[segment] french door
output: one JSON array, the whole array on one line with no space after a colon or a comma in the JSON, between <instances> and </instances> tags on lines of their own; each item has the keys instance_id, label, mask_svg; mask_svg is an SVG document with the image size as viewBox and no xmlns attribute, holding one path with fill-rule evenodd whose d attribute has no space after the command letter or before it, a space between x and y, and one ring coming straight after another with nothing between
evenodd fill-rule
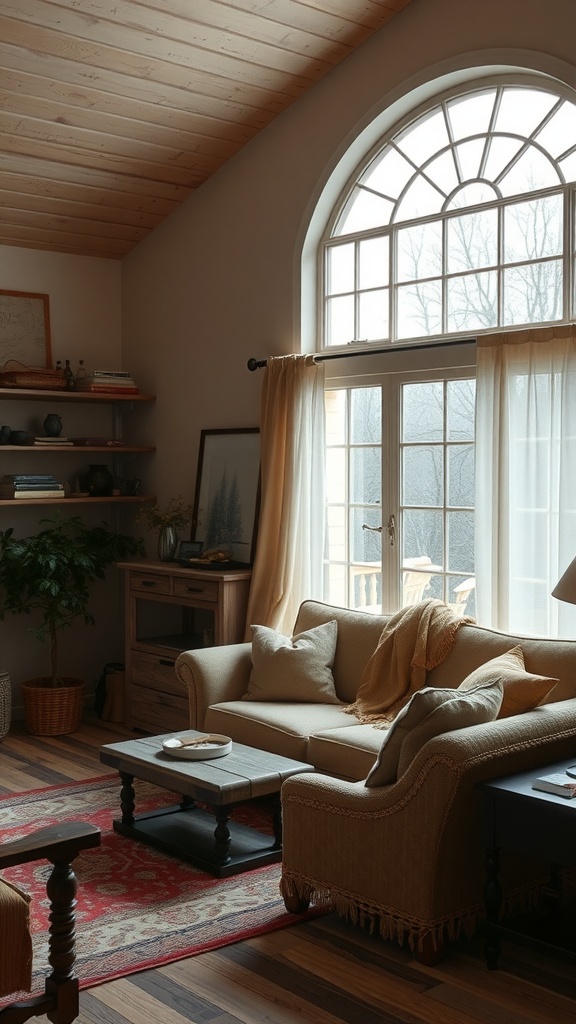
<instances>
[{"instance_id":1,"label":"french door","mask_svg":"<svg viewBox=\"0 0 576 1024\"><path fill-rule=\"evenodd\" d=\"M329 603L372 611L392 611L432 596L448 602L458 614L474 614L474 429L475 379L466 371L443 370L438 377L426 372L378 375L361 384L349 383L326 389L326 538L324 568L324 597Z\"/></svg>"}]
</instances>

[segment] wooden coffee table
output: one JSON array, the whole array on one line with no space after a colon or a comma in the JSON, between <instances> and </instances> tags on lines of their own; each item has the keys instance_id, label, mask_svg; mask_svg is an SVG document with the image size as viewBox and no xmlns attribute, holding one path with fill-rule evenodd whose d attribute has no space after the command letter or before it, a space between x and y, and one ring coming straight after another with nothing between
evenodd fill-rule
<instances>
[{"instance_id":1,"label":"wooden coffee table","mask_svg":"<svg viewBox=\"0 0 576 1024\"><path fill-rule=\"evenodd\" d=\"M179 760L163 751L162 741L182 733L167 733L162 735L128 740L103 746L99 752L102 763L118 769L121 781L121 819L113 822L114 830L184 860L219 877L225 877L282 860L282 833L280 791L283 781L295 774L315 770L311 765L234 742L230 753L223 757L207 760ZM236 804L264 796L272 796L273 837L233 820L230 815ZM179 804L147 813L135 814L135 792L132 783L136 777L182 796ZM186 736L202 735L186 729ZM198 806L198 801L206 805L207 809Z\"/></svg>"}]
</instances>

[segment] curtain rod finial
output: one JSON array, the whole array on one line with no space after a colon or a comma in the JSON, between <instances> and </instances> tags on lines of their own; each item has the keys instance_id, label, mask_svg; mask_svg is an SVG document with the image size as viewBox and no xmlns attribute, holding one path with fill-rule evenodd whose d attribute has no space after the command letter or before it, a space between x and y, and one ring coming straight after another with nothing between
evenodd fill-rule
<instances>
[{"instance_id":1,"label":"curtain rod finial","mask_svg":"<svg viewBox=\"0 0 576 1024\"><path fill-rule=\"evenodd\" d=\"M251 371L255 371L256 369L265 367L267 364L267 360L257 360L253 357L248 360L247 364L247 368Z\"/></svg>"}]
</instances>

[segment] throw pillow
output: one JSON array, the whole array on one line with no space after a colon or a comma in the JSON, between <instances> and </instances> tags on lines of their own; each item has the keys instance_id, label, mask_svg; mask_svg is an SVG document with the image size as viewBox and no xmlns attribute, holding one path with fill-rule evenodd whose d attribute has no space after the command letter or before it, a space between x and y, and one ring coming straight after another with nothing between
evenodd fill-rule
<instances>
[{"instance_id":1,"label":"throw pillow","mask_svg":"<svg viewBox=\"0 0 576 1024\"><path fill-rule=\"evenodd\" d=\"M438 734L496 718L502 698L502 685L498 682L478 687L476 691L462 693L452 688L425 687L414 694L408 703L398 714L392 723L383 743L378 757L364 784L369 787L388 785L395 782L427 740Z\"/></svg>"},{"instance_id":2,"label":"throw pillow","mask_svg":"<svg viewBox=\"0 0 576 1024\"><path fill-rule=\"evenodd\" d=\"M332 620L291 638L268 627L257 625L252 627L252 668L247 691L243 698L247 700L325 703L341 703L336 695L332 668L335 656L337 636L337 620Z\"/></svg>"},{"instance_id":3,"label":"throw pillow","mask_svg":"<svg viewBox=\"0 0 576 1024\"><path fill-rule=\"evenodd\" d=\"M498 717L503 695L503 685L500 679L486 682L466 691L452 690L453 698L429 714L420 725L409 734L402 746L398 768L398 778L404 773L426 742L437 735L493 721Z\"/></svg>"},{"instance_id":4,"label":"throw pillow","mask_svg":"<svg viewBox=\"0 0 576 1024\"><path fill-rule=\"evenodd\" d=\"M476 687L479 683L492 681L500 677L503 683L504 695L498 718L505 718L534 708L547 696L559 681L558 679L528 673L525 669L524 657L522 649L519 645L507 652L490 660L470 673L459 686L458 690L466 690Z\"/></svg>"}]
</instances>

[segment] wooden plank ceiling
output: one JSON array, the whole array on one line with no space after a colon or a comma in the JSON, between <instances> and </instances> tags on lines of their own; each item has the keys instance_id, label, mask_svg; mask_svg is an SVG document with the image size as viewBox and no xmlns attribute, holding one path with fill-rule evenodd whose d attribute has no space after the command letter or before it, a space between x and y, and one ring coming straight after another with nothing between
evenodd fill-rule
<instances>
[{"instance_id":1,"label":"wooden plank ceiling","mask_svg":"<svg viewBox=\"0 0 576 1024\"><path fill-rule=\"evenodd\" d=\"M0 0L0 244L120 259L266 125L412 0L61 0Z\"/></svg>"}]
</instances>

